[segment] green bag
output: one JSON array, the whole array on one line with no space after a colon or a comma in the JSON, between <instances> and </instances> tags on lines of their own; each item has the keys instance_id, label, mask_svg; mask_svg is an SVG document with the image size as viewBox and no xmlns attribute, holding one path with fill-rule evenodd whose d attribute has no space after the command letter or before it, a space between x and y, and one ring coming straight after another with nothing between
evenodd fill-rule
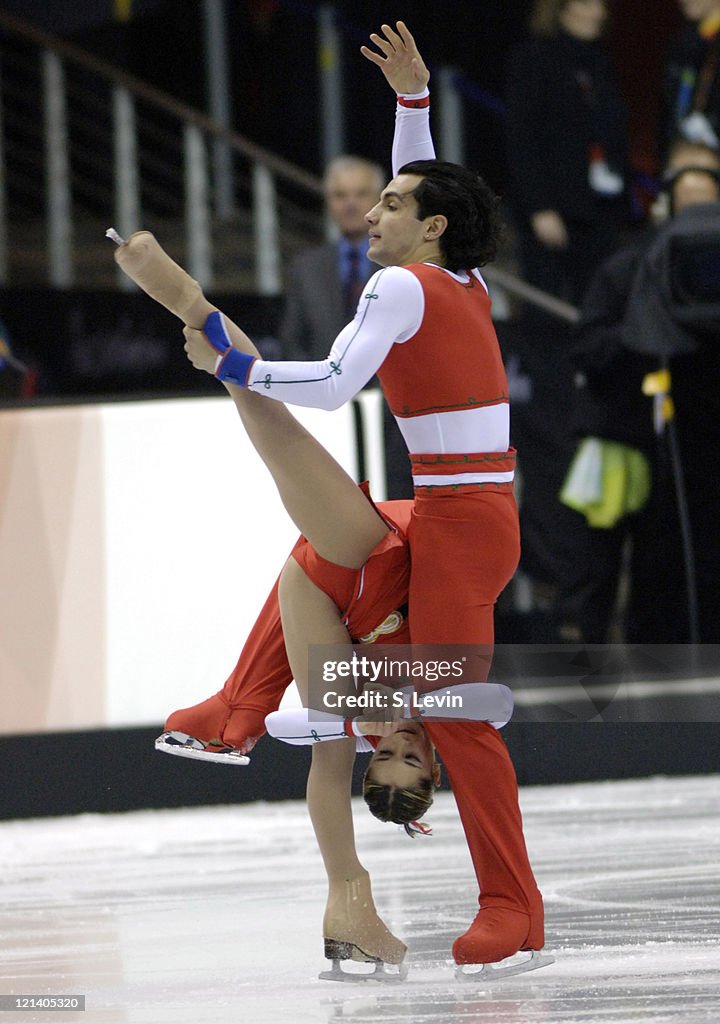
<instances>
[{"instance_id":1,"label":"green bag","mask_svg":"<svg viewBox=\"0 0 720 1024\"><path fill-rule=\"evenodd\" d=\"M600 529L611 529L625 516L640 511L648 502L651 486L651 469L648 459L641 451L618 442L589 436L580 442L558 497L562 503L585 515L590 526Z\"/></svg>"}]
</instances>

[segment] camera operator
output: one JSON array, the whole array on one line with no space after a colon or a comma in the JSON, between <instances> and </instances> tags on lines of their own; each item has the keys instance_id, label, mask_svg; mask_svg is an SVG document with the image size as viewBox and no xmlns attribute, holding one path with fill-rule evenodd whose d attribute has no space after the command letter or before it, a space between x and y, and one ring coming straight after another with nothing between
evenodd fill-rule
<instances>
[{"instance_id":1,"label":"camera operator","mask_svg":"<svg viewBox=\"0 0 720 1024\"><path fill-rule=\"evenodd\" d=\"M621 640L632 643L686 643L692 638L680 518L665 430L657 415L660 400L643 394L645 378L665 364L671 373L676 433L687 498L689 526L693 542L700 641L717 643L720 545L716 523L720 501L720 412L718 394L720 359L720 153L702 144L679 141L671 150L664 177L664 191L658 204L663 221L638 242L617 252L601 266L584 299L571 355L577 371L574 420L577 437L601 439L596 451L608 452L608 441L628 459L612 481L605 474L602 485L615 491L603 512L569 536L565 573L559 584L558 610L561 638L591 643ZM627 565L629 583L621 631L611 631L621 578ZM649 477L649 494L639 494Z\"/></svg>"}]
</instances>

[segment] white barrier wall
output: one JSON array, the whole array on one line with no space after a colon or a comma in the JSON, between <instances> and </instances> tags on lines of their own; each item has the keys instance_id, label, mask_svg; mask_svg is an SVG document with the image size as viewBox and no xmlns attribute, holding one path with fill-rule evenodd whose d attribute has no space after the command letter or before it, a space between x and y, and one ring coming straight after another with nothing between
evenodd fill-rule
<instances>
[{"instance_id":1,"label":"white barrier wall","mask_svg":"<svg viewBox=\"0 0 720 1024\"><path fill-rule=\"evenodd\" d=\"M219 689L234 665L242 643L296 536L268 473L244 435L233 405L226 397L9 410L0 410L0 734L162 723L168 711L197 702ZM354 476L355 438L351 406L332 413L294 409L295 414ZM380 406L368 397L373 425L369 464L383 469L375 435ZM372 484L379 498L383 493L379 479Z\"/></svg>"}]
</instances>

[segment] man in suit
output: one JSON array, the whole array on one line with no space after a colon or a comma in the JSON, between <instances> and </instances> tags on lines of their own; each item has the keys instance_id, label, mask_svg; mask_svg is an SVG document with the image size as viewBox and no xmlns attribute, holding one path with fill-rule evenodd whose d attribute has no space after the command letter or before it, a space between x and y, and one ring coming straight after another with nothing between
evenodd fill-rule
<instances>
[{"instance_id":1,"label":"man in suit","mask_svg":"<svg viewBox=\"0 0 720 1024\"><path fill-rule=\"evenodd\" d=\"M377 202L387 177L380 166L360 157L344 155L336 158L328 165L324 179L326 211L337 233L337 239L306 250L293 259L287 279L284 310L279 331L286 359L304 361L324 359L338 333L353 318L364 284L378 268L367 258L368 228L365 215ZM405 446L395 422L386 405L384 420L388 498L408 498L412 496L411 474ZM369 386L378 386L374 378Z\"/></svg>"},{"instance_id":2,"label":"man in suit","mask_svg":"<svg viewBox=\"0 0 720 1024\"><path fill-rule=\"evenodd\" d=\"M285 307L279 334L285 346L286 358L305 361L325 358L335 337L354 314L361 288L377 268L367 257L368 232L365 214L376 202L385 183L385 174L380 166L356 156L339 156L328 165L324 180L326 211L337 232L337 239L307 250L298 255L291 265L286 288Z\"/></svg>"}]
</instances>

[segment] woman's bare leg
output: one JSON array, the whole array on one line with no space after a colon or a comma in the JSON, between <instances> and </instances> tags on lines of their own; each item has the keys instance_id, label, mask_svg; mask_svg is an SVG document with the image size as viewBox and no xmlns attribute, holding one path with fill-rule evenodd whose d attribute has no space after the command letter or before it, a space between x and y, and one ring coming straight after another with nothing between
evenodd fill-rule
<instances>
[{"instance_id":1,"label":"woman's bare leg","mask_svg":"<svg viewBox=\"0 0 720 1024\"><path fill-rule=\"evenodd\" d=\"M289 516L322 557L334 563L352 568L360 568L389 529L344 469L295 418L285 406L226 384L248 436L272 475ZM357 856L351 802L352 773L355 756L355 739L314 745L307 787L308 810L328 878L328 897L323 921L326 955L331 958L378 959L390 963L401 963L407 946L390 933L374 907L369 875ZM308 647L317 644L352 644L333 601L312 583L294 559L289 559L280 578L279 597L284 639L290 666L305 707L309 699ZM257 352L247 336L226 318L227 333L244 351Z\"/></svg>"},{"instance_id":2,"label":"woman's bare leg","mask_svg":"<svg viewBox=\"0 0 720 1024\"><path fill-rule=\"evenodd\" d=\"M230 386L229 390L249 438L272 475L286 510L297 527L322 557L335 564L359 569L388 531L387 526L352 479L330 454L295 418L284 405Z\"/></svg>"},{"instance_id":3,"label":"woman's bare leg","mask_svg":"<svg viewBox=\"0 0 720 1024\"><path fill-rule=\"evenodd\" d=\"M322 557L337 564L359 569L389 529L343 468L294 417L285 406L226 384L248 436L272 475L289 516ZM314 745L307 787L308 810L328 878L328 897L323 923L327 955L333 958L349 954L355 959L377 958L389 963L401 963L407 947L389 931L375 910L369 875L357 856L351 802L352 773L355 756L355 739ZM282 572L279 590L280 608L287 656L304 705L309 705L308 647L317 644L346 644L350 653L351 639L332 600L311 581L291 557ZM257 352L247 336L226 318L228 334L244 351Z\"/></svg>"},{"instance_id":4,"label":"woman's bare leg","mask_svg":"<svg viewBox=\"0 0 720 1024\"><path fill-rule=\"evenodd\" d=\"M405 955L406 946L389 932L376 911L371 892L369 875L357 856L351 805L351 785L356 743L353 739L314 744L307 788L308 809L328 877L328 898L323 925L325 939L335 943L349 943L367 955L392 963L399 963ZM329 597L313 584L294 560L290 558L281 575L279 594L283 630L288 658L304 704L317 706L318 694L310 693L311 681L308 668L308 646L314 644L344 644L351 651L349 635L339 619L337 609ZM353 959L364 959L355 949ZM330 945L328 955L338 948Z\"/></svg>"},{"instance_id":5,"label":"woman's bare leg","mask_svg":"<svg viewBox=\"0 0 720 1024\"><path fill-rule=\"evenodd\" d=\"M282 404L249 394L234 386L227 386L249 436L274 478L287 511L300 530L322 556L335 563L353 568L360 567L386 531L382 521L342 469ZM193 331L202 339L201 330L215 307L207 301L198 283L168 256L148 231L138 231L115 250L115 259L125 273L149 295L183 321L187 331ZM225 326L233 345L243 352L258 356L259 352L244 331L225 317Z\"/></svg>"},{"instance_id":6,"label":"woman's bare leg","mask_svg":"<svg viewBox=\"0 0 720 1024\"><path fill-rule=\"evenodd\" d=\"M299 423L284 406L226 384L250 439L274 478L285 507L297 526L324 559L359 569L388 529L345 471ZM369 955L394 963L402 960L406 946L389 933L374 909L368 875L356 855L350 798L355 745L351 740L315 746L307 791L310 813L329 880L329 893L323 929L327 939L349 943ZM312 584L292 558L282 575L280 595L288 657L305 703L308 695L307 649L310 643L349 643L349 637L330 598ZM201 328L213 308L205 299L197 283L169 259L147 232L132 237L115 255L122 267L136 283L184 321L187 330ZM226 318L226 327L233 342L242 351L259 354L246 334Z\"/></svg>"}]
</instances>

